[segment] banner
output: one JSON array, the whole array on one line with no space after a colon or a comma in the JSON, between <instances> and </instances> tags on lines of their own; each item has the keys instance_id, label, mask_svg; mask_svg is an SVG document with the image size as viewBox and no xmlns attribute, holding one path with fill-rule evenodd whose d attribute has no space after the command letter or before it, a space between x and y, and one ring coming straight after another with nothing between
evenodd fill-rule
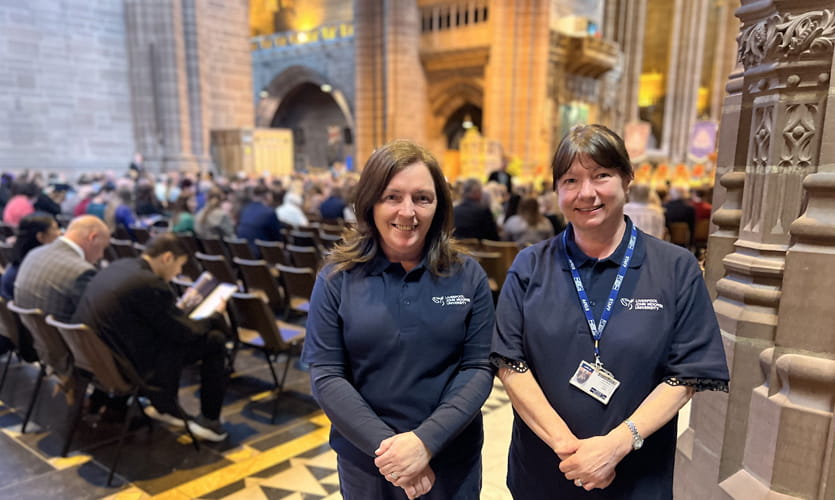
<instances>
[{"instance_id":1,"label":"banner","mask_svg":"<svg viewBox=\"0 0 835 500\"><path fill-rule=\"evenodd\" d=\"M627 151L632 162L640 162L645 158L651 131L651 126L649 122L644 121L628 122L624 128L624 140Z\"/></svg>"},{"instance_id":2,"label":"banner","mask_svg":"<svg viewBox=\"0 0 835 500\"><path fill-rule=\"evenodd\" d=\"M706 162L710 153L714 152L716 145L716 137L718 129L718 124L713 121L697 121L694 125L688 148L688 155L691 160L695 162Z\"/></svg>"}]
</instances>

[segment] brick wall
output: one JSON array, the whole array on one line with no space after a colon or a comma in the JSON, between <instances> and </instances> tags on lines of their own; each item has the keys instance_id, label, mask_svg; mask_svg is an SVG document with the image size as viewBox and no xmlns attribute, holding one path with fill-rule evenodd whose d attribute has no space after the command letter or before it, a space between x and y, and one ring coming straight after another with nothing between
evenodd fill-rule
<instances>
[{"instance_id":1,"label":"brick wall","mask_svg":"<svg viewBox=\"0 0 835 500\"><path fill-rule=\"evenodd\" d=\"M0 170L31 168L68 171L85 170L126 169L134 149L131 125L131 99L129 87L122 1L110 0L31 0L24 2L0 2L0 117Z\"/></svg>"}]
</instances>

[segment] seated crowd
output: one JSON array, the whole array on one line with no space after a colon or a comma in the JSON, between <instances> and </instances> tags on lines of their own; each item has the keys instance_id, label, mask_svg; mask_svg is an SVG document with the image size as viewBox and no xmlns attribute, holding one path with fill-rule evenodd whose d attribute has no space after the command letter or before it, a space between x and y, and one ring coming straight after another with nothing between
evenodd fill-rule
<instances>
[{"instance_id":1,"label":"seated crowd","mask_svg":"<svg viewBox=\"0 0 835 500\"><path fill-rule=\"evenodd\" d=\"M179 175L173 172L158 177L134 168L127 176L83 175L72 186L57 176L25 173L0 177L0 209L3 223L13 235L5 242L12 245L0 282L0 296L22 308L37 309L59 321L83 323L91 327L115 352L129 360L151 388L145 412L148 416L191 431L197 437L219 442L227 437L220 416L228 373L228 341L234 337L223 302L215 315L203 320L191 320L179 306L172 283L195 252L176 235L193 235L198 239L246 239L252 256L262 258L262 243L286 241L289 230L311 228L315 223L336 227L357 222L352 206L357 175L332 171L320 176L295 174L284 179ZM513 241L518 249L558 235L566 226L565 218L559 211L555 192L549 186L515 185L505 172L484 185L478 179L466 179L453 184L455 237L478 251L482 241ZM692 238L698 221L709 219L710 207L701 191L692 196L680 189L669 189L670 199L662 205L660 196L644 185L633 185L624 211L640 229L662 239L674 223L685 223ZM200 416L185 416L176 398L183 366L201 360ZM141 243L139 256L100 263L113 237ZM23 337L16 347L24 360L36 360L31 338ZM71 359L51 359L49 363L60 376L71 377ZM111 401L99 393L90 411L113 405L124 405L124 401ZM155 236L149 240L139 241L139 230Z\"/></svg>"}]
</instances>

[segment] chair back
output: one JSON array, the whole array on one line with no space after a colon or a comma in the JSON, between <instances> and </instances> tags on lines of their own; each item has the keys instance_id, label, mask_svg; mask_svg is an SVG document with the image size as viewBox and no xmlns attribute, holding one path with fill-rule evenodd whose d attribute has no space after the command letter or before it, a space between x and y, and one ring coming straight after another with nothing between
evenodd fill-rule
<instances>
[{"instance_id":1,"label":"chair back","mask_svg":"<svg viewBox=\"0 0 835 500\"><path fill-rule=\"evenodd\" d=\"M321 245L322 249L329 252L336 244L342 240L342 237L338 235L333 235L328 233L324 233L320 232L318 238Z\"/></svg>"},{"instance_id":2,"label":"chair back","mask_svg":"<svg viewBox=\"0 0 835 500\"><path fill-rule=\"evenodd\" d=\"M110 242L110 246L112 247L117 258L134 258L138 256L137 252L133 245L133 241L129 239L123 239L111 238Z\"/></svg>"},{"instance_id":3,"label":"chair back","mask_svg":"<svg viewBox=\"0 0 835 500\"><path fill-rule=\"evenodd\" d=\"M183 245L188 251L192 256L200 250L197 240L192 233L187 232L185 233L176 233L177 238Z\"/></svg>"},{"instance_id":4,"label":"chair back","mask_svg":"<svg viewBox=\"0 0 835 500\"><path fill-rule=\"evenodd\" d=\"M303 338L305 332L293 329L281 329L265 301L256 294L246 293L235 293L232 297L233 306L236 312L237 324L239 330L239 337L247 344L258 344L249 340L254 336L249 332L256 332L262 340L264 348L273 352L279 352L286 351L291 348L292 344ZM240 331L242 329L251 331Z\"/></svg>"},{"instance_id":5,"label":"chair back","mask_svg":"<svg viewBox=\"0 0 835 500\"><path fill-rule=\"evenodd\" d=\"M710 223L710 219L698 219L695 224L693 239L695 244L698 245L705 246L707 242L709 237Z\"/></svg>"},{"instance_id":6,"label":"chair back","mask_svg":"<svg viewBox=\"0 0 835 500\"><path fill-rule=\"evenodd\" d=\"M256 239L255 243L261 254L262 259L273 266L278 265L285 265L290 266L292 263L285 251L284 244L283 242L271 241L267 241Z\"/></svg>"},{"instance_id":7,"label":"chair back","mask_svg":"<svg viewBox=\"0 0 835 500\"><path fill-rule=\"evenodd\" d=\"M133 232L134 240L138 243L144 245L148 242L151 238L150 232L146 228L139 226L131 226L131 231Z\"/></svg>"},{"instance_id":8,"label":"chair back","mask_svg":"<svg viewBox=\"0 0 835 500\"><path fill-rule=\"evenodd\" d=\"M10 237L16 234L15 228L9 225L4 223L0 223L0 241L4 241Z\"/></svg>"},{"instance_id":9,"label":"chair back","mask_svg":"<svg viewBox=\"0 0 835 500\"><path fill-rule=\"evenodd\" d=\"M40 360L50 366L59 374L69 374L72 369L72 356L66 344L57 330L46 322L44 315L40 309L30 309L19 307L12 301L7 303L8 310L18 314L23 324L32 336L35 350Z\"/></svg>"},{"instance_id":10,"label":"chair back","mask_svg":"<svg viewBox=\"0 0 835 500\"><path fill-rule=\"evenodd\" d=\"M318 270L320 262L319 261L319 254L317 248L314 246L298 246L288 244L285 248L290 257L294 267L303 268L309 268L314 270Z\"/></svg>"},{"instance_id":11,"label":"chair back","mask_svg":"<svg viewBox=\"0 0 835 500\"><path fill-rule=\"evenodd\" d=\"M232 257L249 260L254 260L255 258L247 240L240 238L225 238L224 241L229 249Z\"/></svg>"},{"instance_id":12,"label":"chair back","mask_svg":"<svg viewBox=\"0 0 835 500\"><path fill-rule=\"evenodd\" d=\"M669 225L670 242L677 245L685 247L689 247L691 242L691 236L689 226L686 222L674 222Z\"/></svg>"},{"instance_id":13,"label":"chair back","mask_svg":"<svg viewBox=\"0 0 835 500\"><path fill-rule=\"evenodd\" d=\"M502 261L505 273L509 268L518 254L520 249L518 243L507 241L503 241L481 240L481 250L488 252L499 252L502 256Z\"/></svg>"},{"instance_id":14,"label":"chair back","mask_svg":"<svg viewBox=\"0 0 835 500\"><path fill-rule=\"evenodd\" d=\"M209 255L198 252L196 252L195 257L205 270L209 271L213 275L222 282L237 284L237 279L235 273L224 256L218 255Z\"/></svg>"},{"instance_id":15,"label":"chair back","mask_svg":"<svg viewBox=\"0 0 835 500\"><path fill-rule=\"evenodd\" d=\"M479 238L466 238L462 239L455 240L462 246L471 251L481 251L481 244Z\"/></svg>"},{"instance_id":16,"label":"chair back","mask_svg":"<svg viewBox=\"0 0 835 500\"><path fill-rule=\"evenodd\" d=\"M240 259L236 257L234 261L236 265L241 273L247 292L252 293L256 291L260 291L265 294L273 311L279 311L284 307L285 302L277 282L270 272L267 262L263 260L252 260Z\"/></svg>"},{"instance_id":17,"label":"chair back","mask_svg":"<svg viewBox=\"0 0 835 500\"><path fill-rule=\"evenodd\" d=\"M8 309L6 300L0 296L0 335L10 340L13 345L17 348L20 346L20 334L18 320L12 312Z\"/></svg>"},{"instance_id":18,"label":"chair back","mask_svg":"<svg viewBox=\"0 0 835 500\"><path fill-rule=\"evenodd\" d=\"M292 230L288 232L288 243L292 245L304 247L315 247L317 243L316 236L316 232L309 231Z\"/></svg>"},{"instance_id":19,"label":"chair back","mask_svg":"<svg viewBox=\"0 0 835 500\"><path fill-rule=\"evenodd\" d=\"M324 234L328 234L338 236L340 236L345 229L344 224L335 224L321 223L319 229L320 235Z\"/></svg>"},{"instance_id":20,"label":"chair back","mask_svg":"<svg viewBox=\"0 0 835 500\"><path fill-rule=\"evenodd\" d=\"M98 387L108 392L120 394L130 394L136 389L136 385L129 382L122 374L120 367L125 368L125 362L117 363L113 352L96 333L84 324L70 324L57 321L50 314L46 319L46 323L57 331L64 341L72 354L75 366L92 374Z\"/></svg>"},{"instance_id":21,"label":"chair back","mask_svg":"<svg viewBox=\"0 0 835 500\"><path fill-rule=\"evenodd\" d=\"M503 257L501 253L497 252L490 252L472 251L471 254L479 263L485 271L488 277L491 291L496 292L500 290L504 283L506 276L506 269L504 269Z\"/></svg>"},{"instance_id":22,"label":"chair back","mask_svg":"<svg viewBox=\"0 0 835 500\"><path fill-rule=\"evenodd\" d=\"M201 243L203 249L203 253L209 255L215 255L226 256L226 252L224 244L219 238L199 238L199 242Z\"/></svg>"},{"instance_id":23,"label":"chair back","mask_svg":"<svg viewBox=\"0 0 835 500\"><path fill-rule=\"evenodd\" d=\"M289 299L296 298L308 301L310 300L315 282L316 272L311 268L290 267L279 265L278 268Z\"/></svg>"}]
</instances>

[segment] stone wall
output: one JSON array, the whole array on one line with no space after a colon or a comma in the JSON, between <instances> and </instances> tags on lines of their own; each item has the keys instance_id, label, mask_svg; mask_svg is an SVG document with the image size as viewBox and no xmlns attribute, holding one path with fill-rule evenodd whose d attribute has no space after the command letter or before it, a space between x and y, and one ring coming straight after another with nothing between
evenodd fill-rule
<instances>
[{"instance_id":1,"label":"stone wall","mask_svg":"<svg viewBox=\"0 0 835 500\"><path fill-rule=\"evenodd\" d=\"M83 170L126 169L134 150L131 122L131 106L124 26L124 7L120 0L30 0L25 2L0 2L0 117L0 170L32 168L69 172Z\"/></svg>"}]
</instances>

